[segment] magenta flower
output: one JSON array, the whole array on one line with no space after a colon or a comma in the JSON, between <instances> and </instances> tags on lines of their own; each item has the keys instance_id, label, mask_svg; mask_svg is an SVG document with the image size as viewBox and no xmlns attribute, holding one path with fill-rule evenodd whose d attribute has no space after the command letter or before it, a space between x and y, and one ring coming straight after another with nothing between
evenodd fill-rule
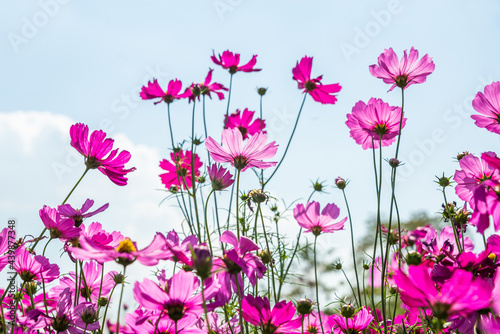
<instances>
[{"instance_id":1,"label":"magenta flower","mask_svg":"<svg viewBox=\"0 0 500 334\"><path fill-rule=\"evenodd\" d=\"M198 316L203 312L202 301L202 294L195 294L200 282L192 272L181 271L173 275L166 291L160 288L157 284L147 278L141 283L136 281L133 290L135 300L143 307L147 309L164 311L172 321L177 321L188 315ZM205 299L210 300L220 287L215 281L210 287L205 289Z\"/></svg>"},{"instance_id":2,"label":"magenta flower","mask_svg":"<svg viewBox=\"0 0 500 334\"><path fill-rule=\"evenodd\" d=\"M114 140L106 137L106 133L101 130L93 131L89 138L89 129L86 124L78 123L71 126L70 132L71 140L71 145L81 154L85 157L85 164L88 169L99 169L103 174L107 175L112 182L122 187L127 184L126 174L135 170L136 168L125 169L125 164L130 160L131 156L129 152L124 150L118 154L118 149L112 150L113 146Z\"/></svg>"},{"instance_id":3,"label":"magenta flower","mask_svg":"<svg viewBox=\"0 0 500 334\"><path fill-rule=\"evenodd\" d=\"M390 84L392 85L389 91L391 91L397 86L403 89L411 85L426 82L426 77L434 71L435 66L431 58L427 54L419 60L418 57L419 55L417 50L412 47L408 57L406 49L403 57L400 62L397 57L392 48L386 49L378 58L378 65L370 65L369 68L370 73L375 77L383 79L384 83Z\"/></svg>"},{"instance_id":4,"label":"magenta flower","mask_svg":"<svg viewBox=\"0 0 500 334\"><path fill-rule=\"evenodd\" d=\"M495 153L491 152L485 152L481 158L481 159L471 154L465 156L459 160L459 164L462 169L455 172L454 180L457 184L455 188L455 191L458 197L463 200L469 202L472 209L475 209L472 199L476 187L486 180L491 180L497 182L500 180L500 171L490 166L484 158L488 159L488 156L495 157Z\"/></svg>"},{"instance_id":5,"label":"magenta flower","mask_svg":"<svg viewBox=\"0 0 500 334\"><path fill-rule=\"evenodd\" d=\"M245 108L242 113L240 109L238 109L228 117L225 117L225 128L235 128L239 129L243 136L243 139L247 139L257 133L260 132L266 133L267 132L262 130L265 128L265 121L258 118L252 121L255 112L247 109L249 108Z\"/></svg>"},{"instance_id":6,"label":"magenta flower","mask_svg":"<svg viewBox=\"0 0 500 334\"><path fill-rule=\"evenodd\" d=\"M272 334L297 332L301 325L301 318L294 318L296 310L292 302L281 301L275 304L271 311L269 300L265 297L263 298L259 296L255 297L248 295L242 300L243 319L251 324L260 328L263 333L274 333Z\"/></svg>"},{"instance_id":7,"label":"magenta flower","mask_svg":"<svg viewBox=\"0 0 500 334\"><path fill-rule=\"evenodd\" d=\"M238 129L225 129L222 133L222 146L212 138L208 137L205 144L207 149L214 161L219 163L228 162L240 171L244 171L254 167L262 169L268 168L276 165L276 162L264 162L263 159L271 158L276 154L278 147L274 141L266 145L267 135L261 132L254 135L243 145L243 137L241 133Z\"/></svg>"},{"instance_id":8,"label":"magenta flower","mask_svg":"<svg viewBox=\"0 0 500 334\"><path fill-rule=\"evenodd\" d=\"M321 317L322 321L321 322L316 311L312 311L311 313L304 317L304 333L314 334L321 333L322 328L321 326L323 322L324 333L331 333L333 325L328 321L324 321L329 318L323 313L321 313Z\"/></svg>"},{"instance_id":9,"label":"magenta flower","mask_svg":"<svg viewBox=\"0 0 500 334\"><path fill-rule=\"evenodd\" d=\"M482 115L471 115L471 119L475 120L475 125L481 128L485 128L489 131L495 133L500 134L500 82L496 81L486 86L484 90L484 95L482 92L478 92L472 102L473 108Z\"/></svg>"},{"instance_id":10,"label":"magenta flower","mask_svg":"<svg viewBox=\"0 0 500 334\"><path fill-rule=\"evenodd\" d=\"M78 240L80 248L70 246L69 250L75 258L82 260L94 260L101 264L110 261L115 261L120 264L126 266L137 260L142 264L148 266L158 265L160 259L167 259L172 254L166 249L165 238L159 231L155 236L151 244L142 250L138 250L136 243L122 236L118 240L113 240L113 244L119 243L117 246L101 243L85 235L81 235Z\"/></svg>"},{"instance_id":11,"label":"magenta flower","mask_svg":"<svg viewBox=\"0 0 500 334\"><path fill-rule=\"evenodd\" d=\"M184 189L191 188L193 184L192 169L192 152L180 150L179 152L173 152L170 154L172 162L165 159L160 162L160 167L167 172L159 175L163 184L168 190L173 185L182 186ZM198 155L194 153L195 160L194 164L195 174L195 178L199 176L202 163Z\"/></svg>"},{"instance_id":12,"label":"magenta flower","mask_svg":"<svg viewBox=\"0 0 500 334\"><path fill-rule=\"evenodd\" d=\"M91 217L105 210L109 207L109 202L94 211L90 212L86 212L94 205L94 201L88 198L84 203L80 209L75 209L69 204L59 205L58 210L60 215L67 218L71 218L74 222L76 227L79 227L82 223L84 218Z\"/></svg>"},{"instance_id":13,"label":"magenta flower","mask_svg":"<svg viewBox=\"0 0 500 334\"><path fill-rule=\"evenodd\" d=\"M198 243L198 238L194 235L188 236L181 242L175 230L171 230L167 235L165 242L167 248L171 253L169 259L175 262L179 262L188 266L192 266L192 251Z\"/></svg>"},{"instance_id":14,"label":"magenta flower","mask_svg":"<svg viewBox=\"0 0 500 334\"><path fill-rule=\"evenodd\" d=\"M195 326L201 321L199 317L191 315L187 315L180 319L177 323L169 318L165 313L161 313L161 311L152 311L139 308L134 312L126 315L125 321L130 328L130 332L125 333L157 334L162 333L169 334L173 334L177 333L182 334L205 334L208 332ZM116 325L111 325L110 330L112 332ZM161 319L157 322L160 315ZM120 330L122 330L122 326L120 326Z\"/></svg>"},{"instance_id":15,"label":"magenta flower","mask_svg":"<svg viewBox=\"0 0 500 334\"><path fill-rule=\"evenodd\" d=\"M209 178L212 184L212 189L218 191L222 190L230 186L234 183L233 175L228 171L224 168L214 163L211 167L207 167L208 171Z\"/></svg>"},{"instance_id":16,"label":"magenta flower","mask_svg":"<svg viewBox=\"0 0 500 334\"><path fill-rule=\"evenodd\" d=\"M485 281L480 278L474 279L472 273L464 270L456 269L450 279L443 284L438 289L432 280L430 270L426 264L416 266L410 266L408 276L399 270L395 273L394 280L399 288L402 301L408 306L430 308L438 319L446 319L451 316L455 315L466 316L471 313L478 310L489 307L490 299L492 292L492 287Z\"/></svg>"},{"instance_id":17,"label":"magenta flower","mask_svg":"<svg viewBox=\"0 0 500 334\"><path fill-rule=\"evenodd\" d=\"M188 90L181 94L179 94L182 89L182 82L176 79L169 82L166 92L161 88L156 79L154 79L153 82L148 82L147 87L143 86L141 90L140 97L144 100L160 98L153 104L157 104L163 101L170 105L174 100L188 97L190 95L190 91Z\"/></svg>"},{"instance_id":18,"label":"magenta flower","mask_svg":"<svg viewBox=\"0 0 500 334\"><path fill-rule=\"evenodd\" d=\"M343 229L347 217L338 222L332 224L328 224L339 217L340 209L334 204L329 204L324 208L320 215L320 203L312 201L314 202L308 202L304 208L304 204L298 204L293 211L294 217L302 228L306 229L306 232L312 232L316 237L322 233L331 233Z\"/></svg>"},{"instance_id":19,"label":"magenta flower","mask_svg":"<svg viewBox=\"0 0 500 334\"><path fill-rule=\"evenodd\" d=\"M364 307L351 316L352 317L347 318L339 314L334 314L328 318L327 322L330 326L334 328L335 333L339 332L342 333L360 333L368 327L374 318L367 309Z\"/></svg>"},{"instance_id":20,"label":"magenta flower","mask_svg":"<svg viewBox=\"0 0 500 334\"><path fill-rule=\"evenodd\" d=\"M231 74L233 74L239 71L247 72L260 71L262 69L255 69L254 67L256 63L257 55L254 55L250 61L246 65L239 66L240 58L240 54L234 54L228 50L227 50L222 53L222 57L219 53L218 57L215 56L215 52L213 52L211 59L214 63L221 66L225 69L228 69Z\"/></svg>"},{"instance_id":21,"label":"magenta flower","mask_svg":"<svg viewBox=\"0 0 500 334\"><path fill-rule=\"evenodd\" d=\"M484 231L490 226L490 215L493 219L494 226L496 231L500 230L500 200L499 196L500 192L500 182L491 180L485 180L474 189L471 205L475 209L469 220L469 224L476 226L478 232L484 235Z\"/></svg>"},{"instance_id":22,"label":"magenta flower","mask_svg":"<svg viewBox=\"0 0 500 334\"><path fill-rule=\"evenodd\" d=\"M57 209L48 207L44 205L44 207L39 210L39 215L44 225L50 232L51 238L58 238L64 241L67 241L75 238L79 236L81 229L75 226L73 219L69 218L63 218Z\"/></svg>"},{"instance_id":23,"label":"magenta flower","mask_svg":"<svg viewBox=\"0 0 500 334\"><path fill-rule=\"evenodd\" d=\"M195 98L198 98L198 102L200 99L199 95L207 95L211 98L211 94L212 92L216 94L220 100L224 99L224 95L222 91L228 91L228 89L219 83L211 83L213 69L209 69L209 71L203 83L198 84L194 83L185 91L188 95L189 101L194 101Z\"/></svg>"},{"instance_id":24,"label":"magenta flower","mask_svg":"<svg viewBox=\"0 0 500 334\"><path fill-rule=\"evenodd\" d=\"M314 100L323 104L336 104L337 99L334 93L338 93L342 87L338 84L329 84L325 85L321 83L322 75L314 79L311 78L312 60L314 58L305 56L297 64L292 70L293 79L297 81L299 89L304 89L304 93L309 93Z\"/></svg>"},{"instance_id":25,"label":"magenta flower","mask_svg":"<svg viewBox=\"0 0 500 334\"><path fill-rule=\"evenodd\" d=\"M15 256L14 269L22 280L25 282L37 281L41 283L43 279L47 284L60 276L59 268L57 264L51 264L46 257L39 255L32 256L23 244L15 250Z\"/></svg>"},{"instance_id":26,"label":"magenta flower","mask_svg":"<svg viewBox=\"0 0 500 334\"><path fill-rule=\"evenodd\" d=\"M7 227L0 232L0 272L6 267L9 262L9 255L13 256L12 255L11 251L9 251L9 238L11 242L16 239L16 233L14 229L11 229Z\"/></svg>"},{"instance_id":27,"label":"magenta flower","mask_svg":"<svg viewBox=\"0 0 500 334\"><path fill-rule=\"evenodd\" d=\"M350 137L354 139L358 145L362 145L362 149L379 148L380 140L382 141L382 146L388 146L395 141L395 137L399 134L399 130L401 117L401 108L397 107L393 107L379 99L371 98L366 105L363 101L357 102L353 108L351 113L347 115L346 125L350 128ZM406 118L403 118L402 128L406 125Z\"/></svg>"}]
</instances>

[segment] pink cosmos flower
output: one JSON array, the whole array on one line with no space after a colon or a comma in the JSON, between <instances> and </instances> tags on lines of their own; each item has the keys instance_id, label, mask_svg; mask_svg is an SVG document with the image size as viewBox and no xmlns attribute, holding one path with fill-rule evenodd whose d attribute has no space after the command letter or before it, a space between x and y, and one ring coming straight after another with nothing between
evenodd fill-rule
<instances>
[{"instance_id":1,"label":"pink cosmos flower","mask_svg":"<svg viewBox=\"0 0 500 334\"><path fill-rule=\"evenodd\" d=\"M196 316L191 315L187 315L180 319L177 323L169 318L166 314L155 310L146 310L139 308L135 312L127 314L125 320L126 323L130 329L130 333L153 334L165 333L166 334L175 334L177 328L177 333L182 334L203 334L208 332L196 327L196 325L200 319ZM157 320L161 315L161 320ZM123 328L120 325L120 330Z\"/></svg>"},{"instance_id":2,"label":"pink cosmos flower","mask_svg":"<svg viewBox=\"0 0 500 334\"><path fill-rule=\"evenodd\" d=\"M353 108L351 113L347 115L346 125L350 128L350 137L354 139L358 145L362 145L362 149L379 148L380 138L382 142L382 146L388 146L396 140L395 137L399 134L399 130L401 117L401 108L391 106L380 99L371 98L366 105L363 101L357 102ZM403 118L402 128L406 125L406 118Z\"/></svg>"},{"instance_id":3,"label":"pink cosmos flower","mask_svg":"<svg viewBox=\"0 0 500 334\"><path fill-rule=\"evenodd\" d=\"M242 300L243 319L251 324L260 328L263 333L271 333L275 334L282 333L292 333L297 332L301 325L301 318L294 318L296 310L292 302L281 301L275 304L272 310L270 306L269 301L266 297L263 298L259 296L255 297L248 295Z\"/></svg>"},{"instance_id":4,"label":"pink cosmos flower","mask_svg":"<svg viewBox=\"0 0 500 334\"><path fill-rule=\"evenodd\" d=\"M215 163L208 167L207 166L209 178L212 184L212 189L218 191L222 190L230 186L234 183L233 175L228 171L224 168Z\"/></svg>"},{"instance_id":5,"label":"pink cosmos flower","mask_svg":"<svg viewBox=\"0 0 500 334\"><path fill-rule=\"evenodd\" d=\"M258 118L252 121L255 112L249 110L246 108L242 111L238 109L228 117L225 117L225 128L235 128L239 129L243 136L243 139L247 139L255 134L259 132L268 133L262 130L265 128L265 121Z\"/></svg>"},{"instance_id":6,"label":"pink cosmos flower","mask_svg":"<svg viewBox=\"0 0 500 334\"><path fill-rule=\"evenodd\" d=\"M312 201L314 202L308 202L304 208L304 204L298 204L293 211L295 218L300 226L307 230L305 232L312 232L316 237L322 233L331 233L343 229L347 217L338 222L332 224L328 224L339 217L340 209L334 204L329 204L324 208L320 215L320 203Z\"/></svg>"},{"instance_id":7,"label":"pink cosmos flower","mask_svg":"<svg viewBox=\"0 0 500 334\"><path fill-rule=\"evenodd\" d=\"M407 305L414 307L422 307L432 309L434 315L439 319L446 319L450 316L455 315L466 316L471 313L478 310L489 307L490 299L492 292L492 287L480 278L474 279L472 273L464 270L456 269L450 279L443 284L438 289L431 278L430 269L427 265L423 264L418 266L410 266L408 275L398 270L394 276L394 280L399 288L402 301Z\"/></svg>"},{"instance_id":8,"label":"pink cosmos flower","mask_svg":"<svg viewBox=\"0 0 500 334\"><path fill-rule=\"evenodd\" d=\"M276 162L264 162L263 159L271 158L276 154L278 147L274 141L266 145L267 135L261 132L251 136L247 142L243 145L243 137L241 133L238 129L225 129L222 133L222 146L212 138L208 137L205 144L207 149L214 161L219 163L228 162L240 171L244 171L254 167L262 169L268 168L276 165Z\"/></svg>"},{"instance_id":9,"label":"pink cosmos flower","mask_svg":"<svg viewBox=\"0 0 500 334\"><path fill-rule=\"evenodd\" d=\"M384 83L390 84L392 85L389 91L391 91L397 86L403 89L411 85L426 82L426 77L434 71L435 66L431 58L427 54L419 60L418 57L419 55L417 50L412 47L408 57L406 49L403 57L400 62L397 57L392 48L386 49L378 58L378 65L370 65L369 68L370 73L375 77L383 79Z\"/></svg>"},{"instance_id":10,"label":"pink cosmos flower","mask_svg":"<svg viewBox=\"0 0 500 334\"><path fill-rule=\"evenodd\" d=\"M94 260L101 264L110 261L115 261L120 264L126 266L137 260L142 264L148 266L158 265L160 259L167 259L171 254L166 248L164 235L158 232L149 246L141 250L137 250L137 245L128 238L122 236L113 242L114 245L118 242L118 246L100 243L95 240L82 234L78 239L80 248L74 247L68 248L75 258L82 260Z\"/></svg>"},{"instance_id":11,"label":"pink cosmos flower","mask_svg":"<svg viewBox=\"0 0 500 334\"><path fill-rule=\"evenodd\" d=\"M16 240L16 234L15 230L5 227L0 233L0 272L6 267L9 262L9 255L12 255L11 251L9 251L9 238L12 244L12 240Z\"/></svg>"},{"instance_id":12,"label":"pink cosmos flower","mask_svg":"<svg viewBox=\"0 0 500 334\"><path fill-rule=\"evenodd\" d=\"M192 264L191 257L192 255L191 250L197 245L199 240L195 235L187 236L181 243L177 233L173 230L167 234L165 241L167 249L172 253L169 259L175 262L180 262L184 264Z\"/></svg>"},{"instance_id":13,"label":"pink cosmos flower","mask_svg":"<svg viewBox=\"0 0 500 334\"><path fill-rule=\"evenodd\" d=\"M142 283L135 282L133 291L135 300L143 307L147 309L164 311L172 321L177 321L188 315L198 316L203 312L202 301L202 297L201 293L194 294L199 286L199 281L195 275L191 272L181 271L173 275L166 291L162 289L154 282L146 278ZM205 289L205 296L206 300L210 300L220 287L215 281L211 286Z\"/></svg>"},{"instance_id":14,"label":"pink cosmos flower","mask_svg":"<svg viewBox=\"0 0 500 334\"><path fill-rule=\"evenodd\" d=\"M334 328L334 333L360 333L368 327L374 318L367 309L364 307L351 316L352 317L347 318L339 314L334 314L328 318L327 323Z\"/></svg>"},{"instance_id":15,"label":"pink cosmos flower","mask_svg":"<svg viewBox=\"0 0 500 334\"><path fill-rule=\"evenodd\" d=\"M173 185L182 186L184 189L192 187L192 152L180 150L179 152L173 152L170 154L172 162L165 159L160 162L160 167L167 172L160 175L161 181L168 190ZM198 155L194 153L195 160L194 164L195 172L195 178L199 176L202 163Z\"/></svg>"},{"instance_id":16,"label":"pink cosmos flower","mask_svg":"<svg viewBox=\"0 0 500 334\"><path fill-rule=\"evenodd\" d=\"M211 98L211 94L212 92L216 94L220 100L224 99L224 94L220 91L228 91L228 89L219 83L211 83L213 69L209 69L209 71L203 83L198 84L194 83L185 91L190 95L188 95L189 101L194 101L195 98L199 98L197 99L200 100L200 95L207 95Z\"/></svg>"},{"instance_id":17,"label":"pink cosmos flower","mask_svg":"<svg viewBox=\"0 0 500 334\"><path fill-rule=\"evenodd\" d=\"M486 86L484 90L484 95L482 92L478 92L472 102L473 108L482 115L471 115L471 119L475 120L475 125L481 128L485 128L489 131L495 133L500 134L500 82L496 81Z\"/></svg>"},{"instance_id":18,"label":"pink cosmos flower","mask_svg":"<svg viewBox=\"0 0 500 334\"><path fill-rule=\"evenodd\" d=\"M483 157L491 156L492 158L497 155L492 152L485 152L481 158L481 159L471 154L465 156L459 160L459 164L462 169L455 171L454 180L457 184L455 188L455 191L458 197L463 200L468 202L474 210L474 202L472 199L476 187L486 180L491 180L497 182L500 180L500 173L498 169L491 167Z\"/></svg>"},{"instance_id":19,"label":"pink cosmos flower","mask_svg":"<svg viewBox=\"0 0 500 334\"><path fill-rule=\"evenodd\" d=\"M220 238L221 242L232 245L233 249L224 251L222 258L214 260L213 265L216 276L222 287L219 291L216 300L225 303L231 299L233 289L235 294L243 295L243 281L242 272L248 277L251 284L255 286L257 279L263 278L266 268L260 258L252 252L260 249L255 243L246 237L242 237L238 240L236 236L230 231L225 231Z\"/></svg>"},{"instance_id":20,"label":"pink cosmos flower","mask_svg":"<svg viewBox=\"0 0 500 334\"><path fill-rule=\"evenodd\" d=\"M25 282L35 281L48 283L59 277L59 268L57 264L51 264L46 257L39 255L32 256L23 244L15 250L15 256L14 269L22 280Z\"/></svg>"},{"instance_id":21,"label":"pink cosmos flower","mask_svg":"<svg viewBox=\"0 0 500 334\"><path fill-rule=\"evenodd\" d=\"M491 180L485 180L474 189L471 205L475 209L469 220L469 224L476 226L478 232L484 235L484 231L490 226L490 215L493 219L494 226L496 231L500 230L500 182Z\"/></svg>"},{"instance_id":22,"label":"pink cosmos flower","mask_svg":"<svg viewBox=\"0 0 500 334\"><path fill-rule=\"evenodd\" d=\"M84 203L80 209L75 209L69 204L60 205L58 208L59 214L64 217L73 219L76 227L79 227L82 223L84 218L91 217L105 210L109 207L109 202L94 211L90 212L86 212L94 205L94 201L88 198Z\"/></svg>"},{"instance_id":23,"label":"pink cosmos flower","mask_svg":"<svg viewBox=\"0 0 500 334\"><path fill-rule=\"evenodd\" d=\"M322 75L314 79L311 78L312 60L314 58L305 56L297 63L296 67L292 69L293 79L297 81L299 89L304 89L304 93L309 93L314 100L323 104L336 104L337 99L334 93L338 93L342 87L338 84L329 84L325 85L321 83Z\"/></svg>"},{"instance_id":24,"label":"pink cosmos flower","mask_svg":"<svg viewBox=\"0 0 500 334\"><path fill-rule=\"evenodd\" d=\"M320 324L323 324L324 333L331 333L333 327L330 321L326 321L329 317L323 313L321 313L321 318L322 322L320 322L320 317L319 319L317 311L312 311L312 313L308 314L304 319L303 325L304 327L304 333L314 334L321 333L322 328Z\"/></svg>"},{"instance_id":25,"label":"pink cosmos flower","mask_svg":"<svg viewBox=\"0 0 500 334\"><path fill-rule=\"evenodd\" d=\"M257 55L254 55L250 61L246 65L239 66L240 58L240 53L233 54L233 52L227 50L222 53L222 57L219 53L218 57L215 56L215 52L213 52L211 59L214 63L221 66L225 69L228 69L231 74L233 74L239 71L247 72L260 71L262 69L255 69L254 67L256 63Z\"/></svg>"},{"instance_id":26,"label":"pink cosmos flower","mask_svg":"<svg viewBox=\"0 0 500 334\"><path fill-rule=\"evenodd\" d=\"M103 174L107 175L112 182L122 187L127 184L126 174L135 170L136 168L125 169L125 164L130 160L131 156L129 152L124 150L118 154L118 149L112 150L113 146L114 140L106 137L106 133L101 130L93 131L89 138L89 129L86 124L78 123L71 126L70 132L71 140L71 145L81 154L85 157L85 165L90 169L99 169Z\"/></svg>"},{"instance_id":27,"label":"pink cosmos flower","mask_svg":"<svg viewBox=\"0 0 500 334\"><path fill-rule=\"evenodd\" d=\"M62 218L58 210L44 205L44 207L39 210L39 215L44 225L50 232L51 238L58 238L65 241L70 240L79 236L81 229L75 226L73 219L67 218Z\"/></svg>"},{"instance_id":28,"label":"pink cosmos flower","mask_svg":"<svg viewBox=\"0 0 500 334\"><path fill-rule=\"evenodd\" d=\"M170 105L174 100L188 97L190 95L190 91L188 90L181 94L179 94L182 89L182 82L176 79L169 82L166 92L161 88L156 79L148 83L147 87L143 86L141 90L140 97L144 100L160 98L153 104L157 104L163 101Z\"/></svg>"}]
</instances>

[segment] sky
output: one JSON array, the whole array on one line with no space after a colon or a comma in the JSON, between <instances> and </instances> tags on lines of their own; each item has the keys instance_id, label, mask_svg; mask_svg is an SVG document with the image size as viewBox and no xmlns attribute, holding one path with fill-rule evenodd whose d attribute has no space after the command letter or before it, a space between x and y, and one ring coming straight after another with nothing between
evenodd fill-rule
<instances>
[{"instance_id":1,"label":"sky","mask_svg":"<svg viewBox=\"0 0 500 334\"><path fill-rule=\"evenodd\" d=\"M355 103L377 97L396 107L402 103L399 89L387 93L390 86L371 76L368 68L385 49L392 47L399 56L412 47L432 57L436 67L425 83L409 87L405 93L405 111L408 119L401 142L401 160L405 163L400 169L397 198L403 220L420 210L434 215L440 209L442 197L434 181L436 175L452 175L458 166L453 157L465 150L478 154L498 150L498 136L476 127L470 117L474 112L470 103L477 92L500 78L498 36L500 3L493 1L474 2L462 1L253 1L243 0L107 2L96 1L46 0L23 2L8 0L0 2L0 148L4 163L0 164L0 226L6 226L8 219L15 217L20 234L38 234L42 227L37 211L44 205L58 206L84 170L83 159L69 144L69 127L78 121L88 124L91 130L104 129L119 148L128 150L133 156L128 166L138 167L125 187L118 187L97 171L88 174L68 202L78 207L89 197L99 206L109 202L111 207L98 218L110 230L117 229L137 240L140 248L147 245L157 231L164 232L180 228L182 216L172 200L161 203L165 196L159 177L159 161L168 156L170 145L165 105L139 100L140 88L155 77L163 86L176 77L186 85L203 81L209 69L214 68L214 81L229 86L229 73L210 61L210 55L228 50L239 53L244 63L256 53L259 72L234 75L230 111L246 108L259 110L257 87L269 87L262 106L269 138L280 144L276 160L281 157L303 97L290 71L303 56L313 57L312 76L323 75L323 83L339 83L342 87L336 105L322 105L308 98L284 164L267 188L272 196L287 203L306 201L311 191L311 181L324 181L327 193L314 196L321 204L336 203L341 209L342 218L347 215L341 192L333 188L333 179L338 176L351 180L346 190L357 238L366 233L365 222L377 212L371 152L362 150L349 135L345 120ZM192 107L185 101L177 101L171 107L175 138L189 139ZM206 105L209 135L219 140L227 101L214 99ZM324 237L320 242L347 250L345 231ZM248 171L241 182L245 190L257 187L253 173ZM282 225L293 241L297 226L292 218ZM197 108L196 135L202 135L201 109ZM389 188L385 186L383 212L387 216ZM384 158L392 158L395 146L383 150ZM57 253L61 247L53 244L51 251ZM458 199L451 191L448 200Z\"/></svg>"}]
</instances>

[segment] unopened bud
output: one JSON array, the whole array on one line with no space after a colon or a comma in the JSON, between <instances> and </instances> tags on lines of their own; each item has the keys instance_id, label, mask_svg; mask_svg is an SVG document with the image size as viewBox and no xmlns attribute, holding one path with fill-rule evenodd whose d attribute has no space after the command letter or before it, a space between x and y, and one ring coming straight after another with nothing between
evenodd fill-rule
<instances>
[{"instance_id":1,"label":"unopened bud","mask_svg":"<svg viewBox=\"0 0 500 334\"><path fill-rule=\"evenodd\" d=\"M406 261L408 265L420 265L422 262L422 257L419 253L415 252L408 254L407 259L407 261Z\"/></svg>"},{"instance_id":2,"label":"unopened bud","mask_svg":"<svg viewBox=\"0 0 500 334\"><path fill-rule=\"evenodd\" d=\"M335 183L338 188L342 190L345 189L345 188L347 184L346 180L340 177L338 177L335 179Z\"/></svg>"},{"instance_id":3,"label":"unopened bud","mask_svg":"<svg viewBox=\"0 0 500 334\"><path fill-rule=\"evenodd\" d=\"M268 89L268 88L261 87L257 89L258 94L262 96L264 96L266 93Z\"/></svg>"},{"instance_id":4,"label":"unopened bud","mask_svg":"<svg viewBox=\"0 0 500 334\"><path fill-rule=\"evenodd\" d=\"M355 308L350 304L346 304L341 307L341 315L345 318L349 318L353 317L353 316L355 312Z\"/></svg>"},{"instance_id":5,"label":"unopened bud","mask_svg":"<svg viewBox=\"0 0 500 334\"><path fill-rule=\"evenodd\" d=\"M198 276L203 280L204 280L211 276L212 264L212 257L210 251L206 245L195 245L193 251L193 259L194 267Z\"/></svg>"},{"instance_id":6,"label":"unopened bud","mask_svg":"<svg viewBox=\"0 0 500 334\"><path fill-rule=\"evenodd\" d=\"M314 304L310 299L306 298L298 301L296 307L297 312L301 315L304 315L311 314L313 310L313 306Z\"/></svg>"}]
</instances>

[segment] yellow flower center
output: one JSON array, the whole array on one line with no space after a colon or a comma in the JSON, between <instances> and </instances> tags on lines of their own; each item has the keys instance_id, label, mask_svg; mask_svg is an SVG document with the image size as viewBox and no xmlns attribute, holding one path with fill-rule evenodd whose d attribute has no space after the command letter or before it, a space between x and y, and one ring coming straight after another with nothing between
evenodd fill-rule
<instances>
[{"instance_id":1,"label":"yellow flower center","mask_svg":"<svg viewBox=\"0 0 500 334\"><path fill-rule=\"evenodd\" d=\"M116 249L118 252L123 253L129 253L136 252L137 250L134 245L132 241L128 238L124 238L126 239L122 240Z\"/></svg>"}]
</instances>

